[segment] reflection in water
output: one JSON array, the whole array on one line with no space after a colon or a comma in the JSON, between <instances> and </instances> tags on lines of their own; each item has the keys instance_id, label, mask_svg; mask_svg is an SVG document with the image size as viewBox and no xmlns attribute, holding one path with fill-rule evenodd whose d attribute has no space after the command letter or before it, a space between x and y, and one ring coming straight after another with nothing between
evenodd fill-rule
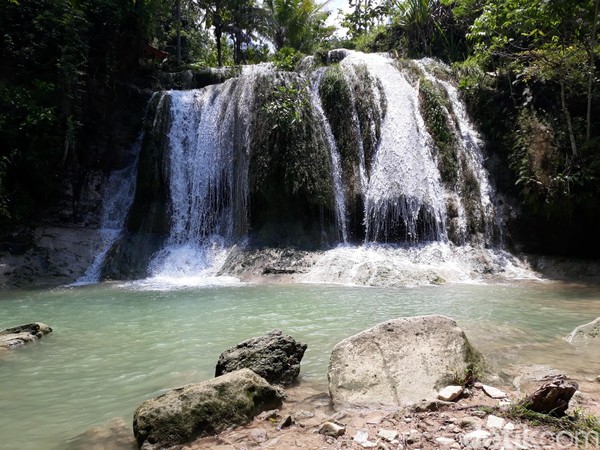
<instances>
[{"instance_id":1,"label":"reflection in water","mask_svg":"<svg viewBox=\"0 0 600 450\"><path fill-rule=\"evenodd\" d=\"M334 344L343 338L388 319L404 316L437 313L455 318L474 344L500 369L516 364L542 364L589 378L600 374L599 349L591 346L576 350L561 339L576 326L600 316L600 288L535 282L494 285L452 284L435 287L385 289L318 285L265 286L240 284L229 286L165 290L153 289L151 285L112 284L34 291L2 292L0 299L0 328L36 321L46 322L55 330L38 344L9 353L0 359L0 408L12 414L3 414L0 440L3 449L46 448L60 447L68 439L91 427L121 416L129 423L135 408L141 401L178 385L212 378L219 353L245 339L278 328L308 344L300 375L303 383L324 387L329 354Z\"/></svg>"}]
</instances>

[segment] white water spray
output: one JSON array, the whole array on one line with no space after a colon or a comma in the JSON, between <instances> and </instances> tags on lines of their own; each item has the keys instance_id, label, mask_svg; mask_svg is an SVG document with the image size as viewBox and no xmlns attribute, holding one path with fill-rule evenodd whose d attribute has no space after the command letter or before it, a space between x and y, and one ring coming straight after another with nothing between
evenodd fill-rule
<instances>
[{"instance_id":1,"label":"white water spray","mask_svg":"<svg viewBox=\"0 0 600 450\"><path fill-rule=\"evenodd\" d=\"M403 224L408 241L423 240L444 240L446 235L445 224L446 212L440 175L432 154L432 142L418 109L418 94L393 64L393 60L387 56L376 54L366 54L351 52L341 63L342 67L360 64L366 65L370 73L381 82L388 106L386 115L382 124L381 137L365 193L365 221L367 241L388 240L396 226Z\"/></svg>"}]
</instances>

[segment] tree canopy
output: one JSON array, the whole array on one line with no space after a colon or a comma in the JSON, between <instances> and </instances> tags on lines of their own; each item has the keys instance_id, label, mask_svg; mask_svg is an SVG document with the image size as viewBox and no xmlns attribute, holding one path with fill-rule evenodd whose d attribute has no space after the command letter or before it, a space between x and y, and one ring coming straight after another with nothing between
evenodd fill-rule
<instances>
[{"instance_id":1,"label":"tree canopy","mask_svg":"<svg viewBox=\"0 0 600 450\"><path fill-rule=\"evenodd\" d=\"M600 219L594 200L600 195L600 98L598 83L600 47L598 43L600 0L347 0L349 11L340 24L348 30L347 36L332 37L335 28L327 24L330 5L322 0L7 0L0 2L0 59L0 221L10 225L26 221L64 192L66 182L75 199L91 168L109 171L120 163L103 156L99 148L121 147L131 136L115 137L115 124L133 120L126 109L134 97L151 87L157 70L174 71L190 68L275 61L278 68L292 69L299 56L341 45L366 51L389 51L401 58L435 57L451 64L470 108L489 141L489 148L504 165L508 174L499 181L504 190L518 196L529 213L570 224L578 216L589 222Z\"/></svg>"}]
</instances>

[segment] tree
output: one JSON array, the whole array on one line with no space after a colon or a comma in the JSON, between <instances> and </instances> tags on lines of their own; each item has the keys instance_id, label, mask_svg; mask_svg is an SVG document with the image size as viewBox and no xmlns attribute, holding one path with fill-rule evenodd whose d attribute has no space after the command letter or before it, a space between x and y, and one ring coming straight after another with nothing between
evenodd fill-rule
<instances>
[{"instance_id":1,"label":"tree","mask_svg":"<svg viewBox=\"0 0 600 450\"><path fill-rule=\"evenodd\" d=\"M325 3L318 4L313 0L264 0L262 6L265 11L265 20L263 32L272 43L277 51L285 47L289 47L301 52L308 53L312 51L316 45L330 35L333 29L324 25L329 13L323 10Z\"/></svg>"},{"instance_id":2,"label":"tree","mask_svg":"<svg viewBox=\"0 0 600 450\"><path fill-rule=\"evenodd\" d=\"M388 14L389 10L389 4L386 2L379 4L374 0L348 0L349 7L352 8L352 12L346 14L342 23L343 26L348 28L350 36L356 37L369 32L374 25L381 22Z\"/></svg>"},{"instance_id":3,"label":"tree","mask_svg":"<svg viewBox=\"0 0 600 450\"><path fill-rule=\"evenodd\" d=\"M534 0L487 1L482 13L474 22L470 36L475 43L475 52L482 63L496 59L505 63L508 69L515 72L524 80L543 80L557 83L559 87L560 102L568 132L572 156L577 156L581 139L577 139L568 102L569 90L575 95L585 90L587 96L587 104L585 141L589 141L592 127L591 115L595 66L595 55L598 51L597 40L598 0L575 2L567 0L557 0L541 3ZM582 84L586 84L586 90L581 89Z\"/></svg>"}]
</instances>

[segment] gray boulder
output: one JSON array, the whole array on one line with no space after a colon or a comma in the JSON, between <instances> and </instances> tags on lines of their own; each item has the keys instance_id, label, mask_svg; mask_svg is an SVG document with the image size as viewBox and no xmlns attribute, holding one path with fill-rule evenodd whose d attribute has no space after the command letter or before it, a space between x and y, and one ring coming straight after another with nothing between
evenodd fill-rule
<instances>
[{"instance_id":1,"label":"gray boulder","mask_svg":"<svg viewBox=\"0 0 600 450\"><path fill-rule=\"evenodd\" d=\"M249 369L242 369L202 383L187 385L170 391L163 395L143 402L135 411L133 422L133 430L139 447L148 450L168 447L192 441L199 437L217 434L232 426L248 423L258 413L279 407L283 399L283 393Z\"/></svg>"},{"instance_id":2,"label":"gray boulder","mask_svg":"<svg viewBox=\"0 0 600 450\"><path fill-rule=\"evenodd\" d=\"M300 372L300 362L308 345L296 341L291 336L283 334L280 330L273 330L265 335L249 339L223 352L220 356L216 366L215 377L223 374L244 368L250 369L272 384L290 385L296 380Z\"/></svg>"},{"instance_id":3,"label":"gray boulder","mask_svg":"<svg viewBox=\"0 0 600 450\"><path fill-rule=\"evenodd\" d=\"M600 343L600 317L599 317L593 321L586 324L581 325L576 328L567 336L565 338L566 341L574 345L590 343Z\"/></svg>"},{"instance_id":4,"label":"gray boulder","mask_svg":"<svg viewBox=\"0 0 600 450\"><path fill-rule=\"evenodd\" d=\"M481 355L471 347L464 333L451 318L438 315L431 315L390 320L342 341L333 348L328 371L329 388L334 408L395 407L414 403L424 400L436 400L439 390L474 369L474 365L482 363Z\"/></svg>"},{"instance_id":5,"label":"gray boulder","mask_svg":"<svg viewBox=\"0 0 600 450\"><path fill-rule=\"evenodd\" d=\"M40 339L45 335L52 332L52 328L45 324L40 322L36 323L32 323L9 328L0 331L0 348L15 348Z\"/></svg>"}]
</instances>

